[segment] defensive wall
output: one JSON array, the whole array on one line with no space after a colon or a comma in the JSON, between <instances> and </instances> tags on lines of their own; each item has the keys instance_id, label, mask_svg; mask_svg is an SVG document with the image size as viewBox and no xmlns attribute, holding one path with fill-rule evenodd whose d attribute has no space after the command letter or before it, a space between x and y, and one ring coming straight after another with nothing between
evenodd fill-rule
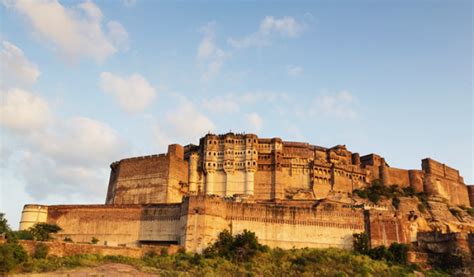
<instances>
[{"instance_id":1,"label":"defensive wall","mask_svg":"<svg viewBox=\"0 0 474 277\"><path fill-rule=\"evenodd\" d=\"M62 257L80 254L91 254L123 256L139 258L143 257L147 253L151 251L158 253L166 252L168 254L173 254L178 252L180 247L176 245L162 246L129 247L121 246L109 246L86 243L79 243L56 241L49 241L41 242L30 240L21 240L18 242L22 245L29 255L33 255L38 244L43 244L48 246L48 254L53 256Z\"/></svg>"},{"instance_id":2,"label":"defensive wall","mask_svg":"<svg viewBox=\"0 0 474 277\"><path fill-rule=\"evenodd\" d=\"M124 159L111 164L111 171L108 190L106 200L106 204L135 204L158 203L179 203L182 199L182 189L183 185L188 183L188 163L184 158L184 150L182 146L174 144L168 146L168 152L164 154L146 156Z\"/></svg>"},{"instance_id":3,"label":"defensive wall","mask_svg":"<svg viewBox=\"0 0 474 277\"><path fill-rule=\"evenodd\" d=\"M316 205L312 203L304 203L297 205L270 204L237 202L214 196L187 196L181 204L139 205L72 205L42 206L42 211L48 211L45 222L58 225L64 229L57 234L58 241L68 237L79 243L89 243L93 237L98 238L100 244L110 246L180 245L191 251L200 251L214 241L218 234L226 228L234 235L246 229L255 232L261 242L270 246L286 248L299 247L315 247L320 248L329 247L352 248L352 233L365 232L363 209L353 209L342 204L324 201Z\"/></svg>"},{"instance_id":4,"label":"defensive wall","mask_svg":"<svg viewBox=\"0 0 474 277\"><path fill-rule=\"evenodd\" d=\"M411 187L417 192L425 192L432 196L428 202L432 219L438 222L446 219L455 223L444 227L449 232L463 228L468 231L449 211L449 205L459 205L472 206L474 201L474 188L466 185L457 170L429 158L422 160L421 169L401 169L389 166L385 159L377 154L362 155L348 151L344 144L327 148L306 143L284 141L279 138L259 138L253 134L238 134L229 133L222 135L208 134L199 140L199 145L170 145L166 154L129 158L112 163L109 185L105 205L58 205L54 206L28 205L24 207L20 229L24 230L39 222L56 223L64 229L58 235L60 239L68 237L79 243L88 243L94 237L109 246L181 245L188 250L199 251L208 246L222 230L226 229L235 234L247 229L253 231L264 244L285 248L300 247L329 247L350 248L352 244L352 233L367 232L372 246L416 242L418 230L430 229L426 220L417 220L418 203L416 199L404 199L397 211L386 205L355 205L351 195L354 189L366 187L375 180L379 180L385 185L397 184L402 187Z\"/></svg>"}]
</instances>

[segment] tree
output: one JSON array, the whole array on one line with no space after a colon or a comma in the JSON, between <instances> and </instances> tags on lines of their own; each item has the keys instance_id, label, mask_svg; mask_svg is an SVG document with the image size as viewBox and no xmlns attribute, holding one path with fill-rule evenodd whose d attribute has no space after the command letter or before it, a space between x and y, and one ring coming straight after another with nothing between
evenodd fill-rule
<instances>
[{"instance_id":1,"label":"tree","mask_svg":"<svg viewBox=\"0 0 474 277\"><path fill-rule=\"evenodd\" d=\"M62 230L59 226L55 224L42 223L38 223L29 229L36 241L44 241L51 240L52 238L50 234L55 233Z\"/></svg>"},{"instance_id":2,"label":"tree","mask_svg":"<svg viewBox=\"0 0 474 277\"><path fill-rule=\"evenodd\" d=\"M10 231L12 231L11 230L7 222L7 220L4 216L6 215L4 213L0 213L0 234L4 234Z\"/></svg>"},{"instance_id":3,"label":"tree","mask_svg":"<svg viewBox=\"0 0 474 277\"><path fill-rule=\"evenodd\" d=\"M393 243L392 243L388 249L388 250L391 254L391 256L393 260L393 262L406 265L408 262L408 253L409 247L407 244Z\"/></svg>"},{"instance_id":4,"label":"tree","mask_svg":"<svg viewBox=\"0 0 474 277\"><path fill-rule=\"evenodd\" d=\"M241 234L237 234L235 237L231 235L229 231L225 230L220 233L216 242L204 250L204 255L208 257L213 257L218 256L223 257L227 259L234 260L240 262L249 260L259 252L264 252L267 248L259 243L255 233L247 230L244 230Z\"/></svg>"},{"instance_id":5,"label":"tree","mask_svg":"<svg viewBox=\"0 0 474 277\"><path fill-rule=\"evenodd\" d=\"M48 246L43 243L37 243L35 249L33 256L36 259L43 259L47 257L49 250Z\"/></svg>"},{"instance_id":6,"label":"tree","mask_svg":"<svg viewBox=\"0 0 474 277\"><path fill-rule=\"evenodd\" d=\"M363 232L364 233L359 233L353 234L353 250L361 254L367 255L369 252L369 239L368 234Z\"/></svg>"},{"instance_id":7,"label":"tree","mask_svg":"<svg viewBox=\"0 0 474 277\"><path fill-rule=\"evenodd\" d=\"M20 244L8 242L7 243L0 245L0 272L8 272L14 268L17 265L28 260L28 256L26 252Z\"/></svg>"},{"instance_id":8,"label":"tree","mask_svg":"<svg viewBox=\"0 0 474 277\"><path fill-rule=\"evenodd\" d=\"M259 243L255 233L244 229L243 233L236 235L232 247L234 256L237 261L248 261L257 254L257 252L264 250L263 249L262 245Z\"/></svg>"}]
</instances>

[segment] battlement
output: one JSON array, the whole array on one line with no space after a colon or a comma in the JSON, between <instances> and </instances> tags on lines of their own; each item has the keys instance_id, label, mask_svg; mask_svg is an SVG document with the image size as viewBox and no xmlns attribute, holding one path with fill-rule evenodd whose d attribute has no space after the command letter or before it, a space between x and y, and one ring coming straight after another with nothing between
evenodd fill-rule
<instances>
[{"instance_id":1,"label":"battlement","mask_svg":"<svg viewBox=\"0 0 474 277\"><path fill-rule=\"evenodd\" d=\"M422 168L427 174L431 174L446 178L451 180L458 181L462 181L458 170L452 168L446 165L436 161L430 158L426 158L422 160Z\"/></svg>"}]
</instances>

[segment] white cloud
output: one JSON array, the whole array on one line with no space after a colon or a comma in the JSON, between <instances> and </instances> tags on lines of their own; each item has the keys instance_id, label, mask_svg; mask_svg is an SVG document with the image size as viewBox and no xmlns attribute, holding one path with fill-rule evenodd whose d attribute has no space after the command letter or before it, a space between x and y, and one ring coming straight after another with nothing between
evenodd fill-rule
<instances>
[{"instance_id":1,"label":"white cloud","mask_svg":"<svg viewBox=\"0 0 474 277\"><path fill-rule=\"evenodd\" d=\"M230 45L236 48L262 47L271 44L272 39L277 36L281 37L292 38L298 37L302 33L304 29L303 24L299 22L295 19L293 17L285 16L279 19L272 16L267 16L261 21L260 26L258 31L240 39L229 38L227 41Z\"/></svg>"},{"instance_id":2,"label":"white cloud","mask_svg":"<svg viewBox=\"0 0 474 277\"><path fill-rule=\"evenodd\" d=\"M335 118L344 120L347 119L353 119L357 117L357 113L355 109L356 99L347 91L342 91L338 93L324 93L316 97L314 101L313 105L309 111L310 115L318 115L330 117L335 117Z\"/></svg>"},{"instance_id":3,"label":"white cloud","mask_svg":"<svg viewBox=\"0 0 474 277\"><path fill-rule=\"evenodd\" d=\"M204 35L198 47L197 52L197 58L199 62L204 68L204 72L202 76L202 80L207 81L211 79L219 73L226 59L228 58L229 54L217 46L215 40L215 22L210 22L201 29Z\"/></svg>"},{"instance_id":4,"label":"white cloud","mask_svg":"<svg viewBox=\"0 0 474 277\"><path fill-rule=\"evenodd\" d=\"M302 33L303 29L303 25L295 20L293 17L286 16L280 19L276 19L272 16L266 16L262 21L260 27L260 32L266 34L277 33L283 36L288 37L296 37Z\"/></svg>"},{"instance_id":5,"label":"white cloud","mask_svg":"<svg viewBox=\"0 0 474 277\"><path fill-rule=\"evenodd\" d=\"M157 126L154 130L154 135L159 147L163 147L171 143L179 143L186 144L190 142L197 142L196 140L201 137L206 133L215 131L216 128L213 122L205 115L189 100L183 96L174 95L170 105L174 107L173 109L167 111L163 117L157 118Z\"/></svg>"},{"instance_id":6,"label":"white cloud","mask_svg":"<svg viewBox=\"0 0 474 277\"><path fill-rule=\"evenodd\" d=\"M174 126L174 130L177 136L180 137L191 139L202 136L202 134L206 133L215 129L213 122L200 112L192 102L185 98L182 98L178 107L174 110L168 111L165 117L168 123Z\"/></svg>"},{"instance_id":7,"label":"white cloud","mask_svg":"<svg viewBox=\"0 0 474 277\"><path fill-rule=\"evenodd\" d=\"M92 58L98 62L102 62L107 58L117 52L119 47L123 46L128 39L128 35L124 28L117 22L113 22L109 29L109 33L104 33L102 23L103 16L99 7L90 1L86 1L74 7L65 7L55 0L33 1L20 0L6 3L7 7L12 7L19 13L27 17L31 24L34 32L43 38L57 46L60 50L69 60L74 61L82 57Z\"/></svg>"},{"instance_id":8,"label":"white cloud","mask_svg":"<svg viewBox=\"0 0 474 277\"><path fill-rule=\"evenodd\" d=\"M138 74L134 74L128 77L121 77L108 72L102 72L100 76L100 81L102 90L113 95L117 100L122 109L129 113L137 113L142 111L151 104L156 95L156 91L148 82L145 78Z\"/></svg>"},{"instance_id":9,"label":"white cloud","mask_svg":"<svg viewBox=\"0 0 474 277\"><path fill-rule=\"evenodd\" d=\"M46 200L56 196L64 198L80 196L87 197L91 195L104 194L107 185L108 171L108 165L113 161L124 156L128 149L127 143L108 125L90 118L78 117L64 120L53 115L47 102L39 96L19 89L11 89L2 95L2 102L0 106L2 131L2 155L7 154L9 158L2 159L2 168L10 168L17 179L24 183L26 192L36 200Z\"/></svg>"},{"instance_id":10,"label":"white cloud","mask_svg":"<svg viewBox=\"0 0 474 277\"><path fill-rule=\"evenodd\" d=\"M107 185L108 165L112 162L122 157L128 149L126 144L110 126L90 118L76 117L63 121L58 120L58 124L47 129L42 132L30 135L25 142L18 167L21 177L25 180L27 192L37 199L44 199L51 195L80 195L85 196L99 192L104 193Z\"/></svg>"},{"instance_id":11,"label":"white cloud","mask_svg":"<svg viewBox=\"0 0 474 277\"><path fill-rule=\"evenodd\" d=\"M129 48L129 43L128 34L124 27L118 22L116 21L111 21L107 23L108 31L109 29L108 35L109 39L113 42L113 44L117 46L121 49L128 50Z\"/></svg>"},{"instance_id":12,"label":"white cloud","mask_svg":"<svg viewBox=\"0 0 474 277\"><path fill-rule=\"evenodd\" d=\"M287 65L287 72L289 76L294 77L300 76L302 75L304 70L303 69L302 67L298 66L289 65L288 67Z\"/></svg>"},{"instance_id":13,"label":"white cloud","mask_svg":"<svg viewBox=\"0 0 474 277\"><path fill-rule=\"evenodd\" d=\"M0 89L4 89L14 87L26 88L34 84L40 75L40 71L36 65L28 60L21 49L11 43L7 41L3 41L2 44L3 46L0 55L0 66L1 70L0 79Z\"/></svg>"},{"instance_id":14,"label":"white cloud","mask_svg":"<svg viewBox=\"0 0 474 277\"><path fill-rule=\"evenodd\" d=\"M246 122L246 126L250 132L252 132L256 133L260 132L263 125L263 121L261 117L258 113L248 113L244 115Z\"/></svg>"},{"instance_id":15,"label":"white cloud","mask_svg":"<svg viewBox=\"0 0 474 277\"><path fill-rule=\"evenodd\" d=\"M48 126L52 119L51 111L47 102L40 97L34 94L24 90L14 88L1 93L0 112L0 124L5 127L14 131L18 131L22 132L40 130Z\"/></svg>"},{"instance_id":16,"label":"white cloud","mask_svg":"<svg viewBox=\"0 0 474 277\"><path fill-rule=\"evenodd\" d=\"M230 94L225 96L217 96L213 98L203 100L202 103L203 108L207 110L212 113L221 114L230 114L235 113L239 111L239 104L237 100L233 98Z\"/></svg>"}]
</instances>

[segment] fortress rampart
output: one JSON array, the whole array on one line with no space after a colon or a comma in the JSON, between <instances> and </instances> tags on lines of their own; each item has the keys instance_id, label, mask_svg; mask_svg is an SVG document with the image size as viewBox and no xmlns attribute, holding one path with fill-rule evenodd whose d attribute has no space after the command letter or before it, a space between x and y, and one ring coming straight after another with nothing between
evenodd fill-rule
<instances>
[{"instance_id":1,"label":"fortress rampart","mask_svg":"<svg viewBox=\"0 0 474 277\"><path fill-rule=\"evenodd\" d=\"M90 242L93 236L99 239L101 244L112 246L128 246L180 244L188 250L199 251L208 246L222 230L226 229L235 234L247 229L254 231L262 242L270 246L278 246L283 248L302 247L329 247L352 248L352 234L364 232L364 215L361 209L352 209L340 203L322 202L317 205L310 203L295 205L287 205L235 202L215 196L189 196L180 204L141 205L137 204L119 205L59 205L47 207L47 216L43 222L65 226L64 230L58 234L58 239L71 238L74 242L85 243Z\"/></svg>"},{"instance_id":2,"label":"fortress rampart","mask_svg":"<svg viewBox=\"0 0 474 277\"><path fill-rule=\"evenodd\" d=\"M252 134L237 134L230 133L222 135L208 134L199 140L199 145L170 145L166 154L129 158L112 163L108 189L105 205L58 205L54 206L26 205L23 211L21 229L26 229L38 222L56 223L64 229L57 235L61 238L69 237L78 242L90 242L92 237L98 238L103 244L133 246L178 244L191 251L200 251L213 241L222 230L226 229L235 234L245 229L252 230L264 244L285 248L300 247L330 247L351 248L353 233L365 232L369 235L372 246L387 245L393 242L406 243L416 241L419 225L416 221L416 203L406 206L402 204L398 212L384 204L353 204L352 193L354 189L367 187L375 180L379 180L385 185L397 184L401 187L411 187L417 192L423 192L454 205L472 206L474 198L474 189L465 185L463 179L457 170L428 158L423 160L421 169L402 169L390 167L384 158L376 154L362 155L351 152L342 144L327 148L306 143L284 141L279 138L260 138ZM440 208L432 212L438 219L444 216L438 212L446 208ZM448 204L429 202L432 207Z\"/></svg>"}]
</instances>

